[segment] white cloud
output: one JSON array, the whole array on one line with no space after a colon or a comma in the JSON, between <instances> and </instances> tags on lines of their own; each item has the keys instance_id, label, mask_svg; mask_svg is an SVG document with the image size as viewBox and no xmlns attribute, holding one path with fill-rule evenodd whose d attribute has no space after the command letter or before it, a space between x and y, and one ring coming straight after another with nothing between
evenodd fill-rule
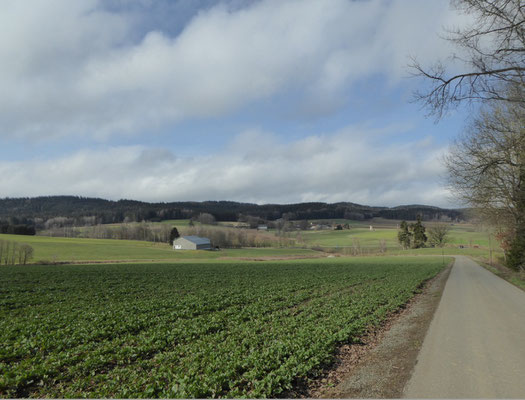
<instances>
[{"instance_id":1,"label":"white cloud","mask_svg":"<svg viewBox=\"0 0 525 400\"><path fill-rule=\"evenodd\" d=\"M103 11L95 0L52 0L44 2L5 0L0 4L0 25L2 29L0 40L0 135L36 138L80 134L103 138L119 133L150 131L185 119L227 115L253 102L292 92L300 93L312 113L330 110L340 104L339 99L354 82L379 74L395 82L405 75L406 55L413 54L425 61L448 54L447 45L436 36L442 27L460 20L448 8L448 1L422 0L373 1L313 0L260 1L243 8L230 8L220 4L195 15L176 38L153 30L138 42L130 42L137 21L125 13L119 14Z\"/></svg>"},{"instance_id":2,"label":"white cloud","mask_svg":"<svg viewBox=\"0 0 525 400\"><path fill-rule=\"evenodd\" d=\"M240 135L225 152L207 156L181 158L164 149L153 149L140 146L108 148L100 151L88 150L55 160L24 162L0 162L3 192L13 197L62 194L71 194L115 199L126 198L155 201L200 200L233 200L259 203L317 201L331 202L346 201L374 205L392 205L420 203L444 206L450 205L447 194L436 177L445 171L439 160L445 149L435 149L434 144L426 139L415 142L395 145L382 143L381 137L356 128L348 128L336 133L312 136L285 144L281 143L270 134L253 131Z\"/></svg>"}]
</instances>

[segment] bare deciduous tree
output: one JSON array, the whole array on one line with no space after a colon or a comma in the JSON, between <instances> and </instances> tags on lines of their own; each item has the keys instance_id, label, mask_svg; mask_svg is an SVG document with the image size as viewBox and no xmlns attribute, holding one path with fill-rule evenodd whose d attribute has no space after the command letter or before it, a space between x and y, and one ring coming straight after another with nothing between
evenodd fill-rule
<instances>
[{"instance_id":1,"label":"bare deciduous tree","mask_svg":"<svg viewBox=\"0 0 525 400\"><path fill-rule=\"evenodd\" d=\"M352 253L355 257L356 256L361 254L361 248L359 238L353 237L352 240Z\"/></svg>"},{"instance_id":2,"label":"bare deciduous tree","mask_svg":"<svg viewBox=\"0 0 525 400\"><path fill-rule=\"evenodd\" d=\"M424 104L430 112L440 118L449 107L454 107L464 102L481 101L486 106L473 121L468 132L456 142L446 162L450 176L451 187L464 201L474 207L490 220L500 226L508 239L507 264L513 268L525 268L525 5L522 0L450 0L456 9L472 17L473 21L470 26L449 31L446 39L454 43L461 52L461 56L452 55L453 59L463 64L465 71L458 74L449 74L441 63L427 70L416 61L411 64L415 75L427 78L433 84L428 91L415 93L416 99Z\"/></svg>"},{"instance_id":3,"label":"bare deciduous tree","mask_svg":"<svg viewBox=\"0 0 525 400\"><path fill-rule=\"evenodd\" d=\"M522 0L451 0L456 9L473 17L473 23L465 28L458 28L448 31L447 40L455 44L463 56L454 55L450 57L464 65L464 72L456 74L448 74L442 62L426 69L414 59L411 66L414 75L425 77L433 83L428 91L415 93L416 100L423 103L431 113L440 118L449 107L454 107L465 101L490 101L525 102L522 93L510 92L505 89L509 84L520 86L525 85L525 6Z\"/></svg>"},{"instance_id":4,"label":"bare deciduous tree","mask_svg":"<svg viewBox=\"0 0 525 400\"><path fill-rule=\"evenodd\" d=\"M217 223L215 218L212 214L208 213L200 213L197 219L201 224L214 225L218 224Z\"/></svg>"},{"instance_id":5,"label":"bare deciduous tree","mask_svg":"<svg viewBox=\"0 0 525 400\"><path fill-rule=\"evenodd\" d=\"M442 223L438 223L431 226L427 229L429 241L433 246L439 247L443 247L448 242L449 238L448 236L451 228L449 224Z\"/></svg>"},{"instance_id":6,"label":"bare deciduous tree","mask_svg":"<svg viewBox=\"0 0 525 400\"><path fill-rule=\"evenodd\" d=\"M32 259L34 252L34 250L30 245L26 244L22 244L19 249L19 264L24 265L26 265L27 262Z\"/></svg>"},{"instance_id":7,"label":"bare deciduous tree","mask_svg":"<svg viewBox=\"0 0 525 400\"><path fill-rule=\"evenodd\" d=\"M492 103L482 109L463 136L457 140L446 159L451 189L468 204L474 207L489 221L503 230L509 232L513 242L508 253L511 268L525 268L525 103L506 103Z\"/></svg>"},{"instance_id":8,"label":"bare deciduous tree","mask_svg":"<svg viewBox=\"0 0 525 400\"><path fill-rule=\"evenodd\" d=\"M34 249L30 245L26 244L20 244L16 241L0 240L0 266L3 262L6 265L16 265L17 261L21 265L25 265L33 256Z\"/></svg>"},{"instance_id":9,"label":"bare deciduous tree","mask_svg":"<svg viewBox=\"0 0 525 400\"><path fill-rule=\"evenodd\" d=\"M386 240L384 239L380 239L379 244L379 249L380 253L386 253L387 249Z\"/></svg>"}]
</instances>

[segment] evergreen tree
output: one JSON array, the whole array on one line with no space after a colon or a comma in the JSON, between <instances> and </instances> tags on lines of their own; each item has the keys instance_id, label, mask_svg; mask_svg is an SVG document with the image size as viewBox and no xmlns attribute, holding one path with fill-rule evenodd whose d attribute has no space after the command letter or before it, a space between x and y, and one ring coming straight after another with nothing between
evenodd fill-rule
<instances>
[{"instance_id":1,"label":"evergreen tree","mask_svg":"<svg viewBox=\"0 0 525 400\"><path fill-rule=\"evenodd\" d=\"M177 228L175 227L174 226L171 230L170 234L169 243L172 244L174 240L180 237L180 235Z\"/></svg>"},{"instance_id":2,"label":"evergreen tree","mask_svg":"<svg viewBox=\"0 0 525 400\"><path fill-rule=\"evenodd\" d=\"M424 247L427 240L427 235L426 237L425 230L426 230L423 224L422 225L421 217L419 214L417 217L416 223L412 224L411 223L411 228L413 235L413 240L412 247L415 248L419 248Z\"/></svg>"},{"instance_id":3,"label":"evergreen tree","mask_svg":"<svg viewBox=\"0 0 525 400\"><path fill-rule=\"evenodd\" d=\"M402 221L400 225L400 229L398 233L398 239L399 243L403 246L404 250L410 248L411 242L411 237L412 235L409 229L408 223L406 221Z\"/></svg>"},{"instance_id":4,"label":"evergreen tree","mask_svg":"<svg viewBox=\"0 0 525 400\"><path fill-rule=\"evenodd\" d=\"M510 248L506 254L506 263L509 268L519 271L519 270L523 271L525 268L525 231L522 230L517 232L514 237L510 244Z\"/></svg>"}]
</instances>

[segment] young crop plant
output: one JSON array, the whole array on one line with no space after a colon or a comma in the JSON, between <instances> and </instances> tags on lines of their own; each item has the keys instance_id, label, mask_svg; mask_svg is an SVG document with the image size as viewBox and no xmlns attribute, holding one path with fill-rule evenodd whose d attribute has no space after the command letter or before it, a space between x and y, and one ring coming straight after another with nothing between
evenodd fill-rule
<instances>
[{"instance_id":1,"label":"young crop plant","mask_svg":"<svg viewBox=\"0 0 525 400\"><path fill-rule=\"evenodd\" d=\"M405 303L423 282L437 274L442 267L441 261L382 257L363 259L276 263L107 265L3 267L0 278L0 397L122 397L137 398L278 397L293 387L294 382L311 379L331 360L339 344L358 340L369 327L381 323L387 315Z\"/></svg>"}]
</instances>

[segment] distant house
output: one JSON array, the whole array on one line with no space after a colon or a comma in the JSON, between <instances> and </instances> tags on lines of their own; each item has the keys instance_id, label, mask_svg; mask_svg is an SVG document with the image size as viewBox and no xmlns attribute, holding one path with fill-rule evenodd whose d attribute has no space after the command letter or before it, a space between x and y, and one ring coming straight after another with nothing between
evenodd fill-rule
<instances>
[{"instance_id":1,"label":"distant house","mask_svg":"<svg viewBox=\"0 0 525 400\"><path fill-rule=\"evenodd\" d=\"M173 241L173 250L211 250L212 248L211 243L209 239L196 236L183 236L178 238Z\"/></svg>"},{"instance_id":2,"label":"distant house","mask_svg":"<svg viewBox=\"0 0 525 400\"><path fill-rule=\"evenodd\" d=\"M267 231L268 230L268 226L266 225L258 225L257 230L263 231Z\"/></svg>"}]
</instances>

